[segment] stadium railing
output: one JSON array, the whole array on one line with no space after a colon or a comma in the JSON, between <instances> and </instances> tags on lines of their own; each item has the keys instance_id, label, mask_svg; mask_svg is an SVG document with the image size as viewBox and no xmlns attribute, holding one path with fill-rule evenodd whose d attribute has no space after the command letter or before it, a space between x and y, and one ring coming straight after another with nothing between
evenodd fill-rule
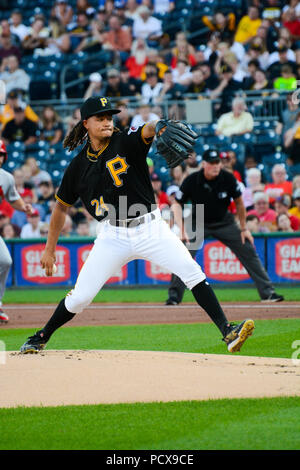
<instances>
[{"instance_id":1,"label":"stadium railing","mask_svg":"<svg viewBox=\"0 0 300 470\"><path fill-rule=\"evenodd\" d=\"M248 91L237 92L235 96L240 96L244 98L246 102L249 111L255 120L260 121L275 121L280 119L282 112L286 107L286 100L287 92L278 92L274 90L264 90L263 95L259 96ZM160 102L157 101L149 103L151 107L159 106L162 110L165 118L172 118L172 112L174 115L174 106L178 108L181 120L186 118L186 108L188 100L195 100L200 102L202 100L210 100L212 107L212 122L217 121L213 111L216 104L220 103L220 98L212 100L211 101L208 94L185 94L181 100L174 100L164 99ZM82 104L83 98L68 98L64 95L62 98L49 100L35 100L30 101L31 107L39 113L45 105L53 105L63 119L70 115L74 109ZM112 104L121 101L126 101L128 107L134 111L144 102L142 96L124 96L120 97L111 97ZM84 81L86 76L69 83L68 86L75 86ZM199 115L199 122L194 122L198 124L204 123Z\"/></svg>"}]
</instances>

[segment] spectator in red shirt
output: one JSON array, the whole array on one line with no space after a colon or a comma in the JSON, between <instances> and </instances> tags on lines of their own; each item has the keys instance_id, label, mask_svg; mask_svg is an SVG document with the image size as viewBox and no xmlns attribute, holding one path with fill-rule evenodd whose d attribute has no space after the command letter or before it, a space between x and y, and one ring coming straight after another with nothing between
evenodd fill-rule
<instances>
[{"instance_id":1,"label":"spectator in red shirt","mask_svg":"<svg viewBox=\"0 0 300 470\"><path fill-rule=\"evenodd\" d=\"M156 198L159 209L162 209L166 207L169 207L170 204L169 199L166 193L161 189L162 187L162 182L158 175L156 173L152 173L151 177L152 185Z\"/></svg>"},{"instance_id":2,"label":"spectator in red shirt","mask_svg":"<svg viewBox=\"0 0 300 470\"><path fill-rule=\"evenodd\" d=\"M175 45L171 52L172 54L171 63L170 65L172 69L177 67L178 60L186 60L191 67L195 66L197 62L195 58L195 50L194 46L189 43L184 32L181 31L176 34Z\"/></svg>"},{"instance_id":3,"label":"spectator in red shirt","mask_svg":"<svg viewBox=\"0 0 300 470\"><path fill-rule=\"evenodd\" d=\"M255 215L259 218L260 226L264 229L270 231L274 231L276 227L276 223L277 215L276 211L270 208L269 203L269 198L267 194L262 192L255 193L253 198L254 200L254 209L247 212L247 215Z\"/></svg>"},{"instance_id":4,"label":"spectator in red shirt","mask_svg":"<svg viewBox=\"0 0 300 470\"><path fill-rule=\"evenodd\" d=\"M139 38L132 42L131 52L130 55L126 61L125 64L129 71L131 77L133 77L137 79L141 79L141 76L145 66L148 62L148 53L149 49L146 42L143 38Z\"/></svg>"},{"instance_id":5,"label":"spectator in red shirt","mask_svg":"<svg viewBox=\"0 0 300 470\"><path fill-rule=\"evenodd\" d=\"M272 177L273 183L266 183L264 191L268 194L269 198L270 204L274 204L276 198L280 197L282 194L287 193L291 195L293 190L292 186L292 182L287 181L287 174L284 165L280 164L275 164L272 169Z\"/></svg>"},{"instance_id":6,"label":"spectator in red shirt","mask_svg":"<svg viewBox=\"0 0 300 470\"><path fill-rule=\"evenodd\" d=\"M292 8L290 8L285 12L284 17L285 21L283 23L283 27L287 28L290 32L293 40L299 40L300 38L300 20L297 18L295 10Z\"/></svg>"},{"instance_id":7,"label":"spectator in red shirt","mask_svg":"<svg viewBox=\"0 0 300 470\"><path fill-rule=\"evenodd\" d=\"M283 194L282 196L276 199L274 204L275 210L278 216L282 214L285 214L290 220L291 227L293 231L298 231L300 227L300 220L296 216L289 214L290 199L290 195L288 194Z\"/></svg>"}]
</instances>

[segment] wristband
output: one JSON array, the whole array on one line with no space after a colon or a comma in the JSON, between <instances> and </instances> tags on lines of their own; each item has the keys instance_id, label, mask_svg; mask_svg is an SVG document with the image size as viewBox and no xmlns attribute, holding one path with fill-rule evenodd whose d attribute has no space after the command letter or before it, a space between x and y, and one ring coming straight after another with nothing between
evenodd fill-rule
<instances>
[{"instance_id":1,"label":"wristband","mask_svg":"<svg viewBox=\"0 0 300 470\"><path fill-rule=\"evenodd\" d=\"M245 229L241 229L241 232L247 231L248 229L246 227Z\"/></svg>"}]
</instances>

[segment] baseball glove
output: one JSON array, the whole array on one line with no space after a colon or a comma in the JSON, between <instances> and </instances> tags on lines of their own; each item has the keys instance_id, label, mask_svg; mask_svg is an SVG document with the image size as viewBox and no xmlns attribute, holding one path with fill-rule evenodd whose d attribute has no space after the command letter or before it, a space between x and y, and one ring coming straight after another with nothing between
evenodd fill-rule
<instances>
[{"instance_id":1,"label":"baseball glove","mask_svg":"<svg viewBox=\"0 0 300 470\"><path fill-rule=\"evenodd\" d=\"M164 157L169 168L173 168L181 164L184 160L188 158L189 154L193 151L193 147L198 136L190 127L187 123L176 120L159 120L156 125L156 136L157 140L156 147L159 154Z\"/></svg>"}]
</instances>

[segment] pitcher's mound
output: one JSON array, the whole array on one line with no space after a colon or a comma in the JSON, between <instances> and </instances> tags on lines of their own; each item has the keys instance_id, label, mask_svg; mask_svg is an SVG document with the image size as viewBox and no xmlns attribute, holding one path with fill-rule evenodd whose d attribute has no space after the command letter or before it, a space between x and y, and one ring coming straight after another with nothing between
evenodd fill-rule
<instances>
[{"instance_id":1,"label":"pitcher's mound","mask_svg":"<svg viewBox=\"0 0 300 470\"><path fill-rule=\"evenodd\" d=\"M49 406L112 403L191 400L300 395L300 378L299 365L293 363L291 359L266 358L255 357L168 352L95 350L87 351L61 351L47 350L36 355L22 355L17 352L7 352L6 357L6 364L0 364L1 382L0 407L31 406Z\"/></svg>"}]
</instances>

